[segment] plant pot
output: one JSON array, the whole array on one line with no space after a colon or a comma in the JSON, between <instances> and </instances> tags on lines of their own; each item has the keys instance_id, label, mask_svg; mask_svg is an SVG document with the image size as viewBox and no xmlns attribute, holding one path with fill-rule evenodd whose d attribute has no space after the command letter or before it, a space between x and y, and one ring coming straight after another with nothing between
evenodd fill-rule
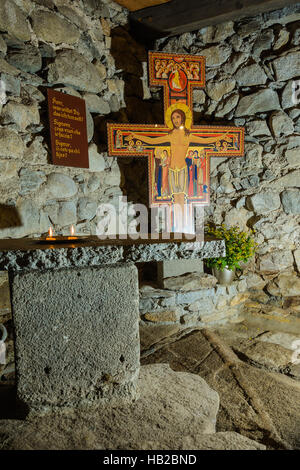
<instances>
[{"instance_id":1,"label":"plant pot","mask_svg":"<svg viewBox=\"0 0 300 470\"><path fill-rule=\"evenodd\" d=\"M0 323L0 342L4 343L4 342L7 338L7 331L4 325Z\"/></svg>"},{"instance_id":2,"label":"plant pot","mask_svg":"<svg viewBox=\"0 0 300 470\"><path fill-rule=\"evenodd\" d=\"M215 267L212 268L212 273L217 279L219 284L222 285L230 285L234 279L235 275L235 268L234 270L230 270L225 267L224 268L223 270L220 270Z\"/></svg>"}]
</instances>

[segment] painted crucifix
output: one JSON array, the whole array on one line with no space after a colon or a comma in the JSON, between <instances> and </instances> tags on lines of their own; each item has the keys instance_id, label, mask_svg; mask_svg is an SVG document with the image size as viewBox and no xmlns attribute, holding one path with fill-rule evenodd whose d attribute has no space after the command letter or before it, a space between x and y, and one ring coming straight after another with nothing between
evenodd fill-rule
<instances>
[{"instance_id":1,"label":"painted crucifix","mask_svg":"<svg viewBox=\"0 0 300 470\"><path fill-rule=\"evenodd\" d=\"M130 124L108 124L108 134L109 156L148 156L148 186L150 207L168 207L170 232L194 233L194 207L208 205L210 192L209 177L209 156L242 156L244 152L244 128L229 126L193 126L192 99L193 88L203 88L205 84L205 57L194 55L179 54L159 52L149 52L149 86L163 86L164 94L164 125Z\"/></svg>"}]
</instances>

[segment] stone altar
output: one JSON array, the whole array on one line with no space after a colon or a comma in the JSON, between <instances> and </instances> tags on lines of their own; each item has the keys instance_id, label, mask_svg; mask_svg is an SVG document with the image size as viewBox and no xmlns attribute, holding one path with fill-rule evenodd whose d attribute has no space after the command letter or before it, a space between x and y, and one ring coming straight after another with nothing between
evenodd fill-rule
<instances>
[{"instance_id":1,"label":"stone altar","mask_svg":"<svg viewBox=\"0 0 300 470\"><path fill-rule=\"evenodd\" d=\"M17 398L26 404L30 412L42 412L69 407L94 406L105 403L116 404L131 401L137 397L137 382L139 371L139 310L138 273L134 263L173 259L202 258L225 255L225 246L223 240L207 239L203 242L167 240L100 240L94 237L75 245L71 242L64 245L43 243L36 239L0 240L0 269L9 271L10 278L12 310L15 338L17 385Z\"/></svg>"}]
</instances>

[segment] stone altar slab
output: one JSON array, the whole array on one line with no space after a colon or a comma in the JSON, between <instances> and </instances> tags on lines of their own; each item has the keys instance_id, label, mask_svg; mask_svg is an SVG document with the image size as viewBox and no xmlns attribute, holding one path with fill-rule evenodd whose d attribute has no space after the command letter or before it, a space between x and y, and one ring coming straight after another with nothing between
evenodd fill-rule
<instances>
[{"instance_id":1,"label":"stone altar slab","mask_svg":"<svg viewBox=\"0 0 300 470\"><path fill-rule=\"evenodd\" d=\"M224 240L207 237L204 241L188 240L184 239L180 240L173 238L166 240L161 239L155 240L148 239L128 240L121 239L111 240L100 240L96 237L90 237L87 241L83 240L76 244L68 243L61 244L41 243L36 239L6 239L0 240L0 270L19 271L33 270L56 269L70 267L98 266L121 262L145 262L184 259L202 259L212 257L223 257L226 253Z\"/></svg>"}]
</instances>

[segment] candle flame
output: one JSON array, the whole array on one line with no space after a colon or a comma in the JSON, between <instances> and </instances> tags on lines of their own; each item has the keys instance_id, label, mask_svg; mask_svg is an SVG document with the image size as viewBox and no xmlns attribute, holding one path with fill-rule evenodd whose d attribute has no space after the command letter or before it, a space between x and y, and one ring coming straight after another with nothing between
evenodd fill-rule
<instances>
[{"instance_id":1,"label":"candle flame","mask_svg":"<svg viewBox=\"0 0 300 470\"><path fill-rule=\"evenodd\" d=\"M49 229L48 235L49 233L49 237L52 237L53 235L53 231L51 226Z\"/></svg>"},{"instance_id":2,"label":"candle flame","mask_svg":"<svg viewBox=\"0 0 300 470\"><path fill-rule=\"evenodd\" d=\"M75 232L74 229L73 224L71 227L71 235L73 236Z\"/></svg>"}]
</instances>

